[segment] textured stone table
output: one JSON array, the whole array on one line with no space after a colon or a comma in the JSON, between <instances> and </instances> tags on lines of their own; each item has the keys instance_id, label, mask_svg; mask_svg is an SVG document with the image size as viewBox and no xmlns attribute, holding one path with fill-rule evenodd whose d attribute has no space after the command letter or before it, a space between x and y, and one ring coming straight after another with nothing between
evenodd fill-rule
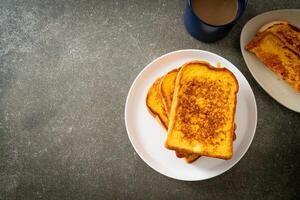
<instances>
[{"instance_id":1,"label":"textured stone table","mask_svg":"<svg viewBox=\"0 0 300 200\"><path fill-rule=\"evenodd\" d=\"M239 46L239 35L244 24L252 17L266 11L283 8L300 8L300 2L295 0L285 1L250 1L246 12L228 36L221 41L211 44L202 43L189 36L185 31L182 20L184 5L184 0L156 1L144 1L74 0L32 1L0 0L0 199L182 199L186 197L198 199L294 199L299 198L299 163L300 115L285 108L272 99L255 81L244 63ZM221 176L201 182L184 182L171 179L159 174L146 165L135 152L128 139L124 122L124 107L127 94L132 82L139 72L153 59L168 52L187 48L203 49L214 52L226 58L236 65L247 78L255 93L258 109L258 124L256 134L250 149L239 163Z\"/></svg>"}]
</instances>

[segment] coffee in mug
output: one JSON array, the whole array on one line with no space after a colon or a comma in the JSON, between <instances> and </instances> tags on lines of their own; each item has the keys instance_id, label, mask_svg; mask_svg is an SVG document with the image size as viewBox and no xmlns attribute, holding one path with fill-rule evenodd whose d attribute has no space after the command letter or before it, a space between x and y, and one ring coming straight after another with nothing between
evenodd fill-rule
<instances>
[{"instance_id":1,"label":"coffee in mug","mask_svg":"<svg viewBox=\"0 0 300 200\"><path fill-rule=\"evenodd\" d=\"M233 21L236 17L238 10L238 1L236 0L192 0L191 3L192 8L195 14L203 21L208 24L219 26L220 25L224 25L229 23Z\"/></svg>"}]
</instances>

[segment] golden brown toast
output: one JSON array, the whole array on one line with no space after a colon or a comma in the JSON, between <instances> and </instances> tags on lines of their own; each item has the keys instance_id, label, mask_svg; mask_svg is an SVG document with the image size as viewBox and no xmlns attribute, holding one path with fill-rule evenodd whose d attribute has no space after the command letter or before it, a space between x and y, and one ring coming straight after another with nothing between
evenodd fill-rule
<instances>
[{"instance_id":1,"label":"golden brown toast","mask_svg":"<svg viewBox=\"0 0 300 200\"><path fill-rule=\"evenodd\" d=\"M172 101L175 84L177 74L179 71L179 69L175 69L169 72L162 78L160 86L160 90L164 105L165 110L166 110L168 117L171 110Z\"/></svg>"},{"instance_id":2,"label":"golden brown toast","mask_svg":"<svg viewBox=\"0 0 300 200\"><path fill-rule=\"evenodd\" d=\"M217 68L211 67L209 63L201 61L195 61L186 64L181 68L177 75L171 111L169 121L168 135L165 145L168 149L212 157L227 159L232 158L232 147L234 132L234 122L236 102L236 95L238 91L238 83L234 75L228 70L224 68Z\"/></svg>"},{"instance_id":3,"label":"golden brown toast","mask_svg":"<svg viewBox=\"0 0 300 200\"><path fill-rule=\"evenodd\" d=\"M160 91L160 85L162 78L163 77L156 79L154 83L153 83L148 91L146 99L146 105L151 114L155 117L160 124L167 130L168 126L168 117L166 113L164 108ZM194 155L187 153L176 151L176 156L180 158L186 157L185 158L186 162L191 163L198 159L201 156L197 155Z\"/></svg>"},{"instance_id":4,"label":"golden brown toast","mask_svg":"<svg viewBox=\"0 0 300 200\"><path fill-rule=\"evenodd\" d=\"M160 86L160 90L165 111L167 111L166 112L168 116L171 110L172 101L175 85L177 74L179 72L180 68L172 70L162 77ZM186 161L190 163L199 158L200 156L196 154L192 154L188 155L187 153L176 151L176 155L179 159L180 158L186 157ZM217 63L217 67L220 68L222 68L221 67L220 63ZM234 141L236 137L235 133L234 132Z\"/></svg>"},{"instance_id":5,"label":"golden brown toast","mask_svg":"<svg viewBox=\"0 0 300 200\"><path fill-rule=\"evenodd\" d=\"M179 158L184 158L187 163L192 163L201 157L200 155L192 153L188 153L179 151L174 151L176 152L176 156Z\"/></svg>"},{"instance_id":6,"label":"golden brown toast","mask_svg":"<svg viewBox=\"0 0 300 200\"><path fill-rule=\"evenodd\" d=\"M299 55L300 51L300 29L286 21L273 21L273 22L266 24L262 27L260 28L258 32L270 32L272 33L282 40L285 45L297 54Z\"/></svg>"},{"instance_id":7,"label":"golden brown toast","mask_svg":"<svg viewBox=\"0 0 300 200\"><path fill-rule=\"evenodd\" d=\"M180 69L180 68L176 69L175 69L169 72L161 78L160 90L164 107L164 109L166 112L168 116L171 110L171 108L173 96L175 85L177 75ZM180 152L176 152L176 156L180 158L185 157L186 153ZM222 68L220 63L217 63L217 68ZM236 135L234 131L234 140L236 139ZM236 126L235 124L235 128L236 130Z\"/></svg>"},{"instance_id":8,"label":"golden brown toast","mask_svg":"<svg viewBox=\"0 0 300 200\"><path fill-rule=\"evenodd\" d=\"M154 83L153 83L148 91L146 99L146 105L151 114L158 120L160 124L162 124L167 130L168 124L168 117L164 109L163 103L159 91L160 83L162 78L157 78L159 79L156 79Z\"/></svg>"},{"instance_id":9,"label":"golden brown toast","mask_svg":"<svg viewBox=\"0 0 300 200\"><path fill-rule=\"evenodd\" d=\"M255 54L265 65L299 92L300 92L300 30L296 27L287 22L281 21L279 22L273 22L262 27L253 40L246 45L245 49Z\"/></svg>"}]
</instances>

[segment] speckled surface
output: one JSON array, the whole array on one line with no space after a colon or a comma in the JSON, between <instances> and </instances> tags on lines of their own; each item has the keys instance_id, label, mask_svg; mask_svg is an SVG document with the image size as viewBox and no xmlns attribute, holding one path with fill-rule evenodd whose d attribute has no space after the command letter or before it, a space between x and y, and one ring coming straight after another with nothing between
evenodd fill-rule
<instances>
[{"instance_id":1,"label":"speckled surface","mask_svg":"<svg viewBox=\"0 0 300 200\"><path fill-rule=\"evenodd\" d=\"M186 197L198 199L295 199L299 198L299 171L300 115L283 107L264 92L251 76L243 60L239 47L239 35L244 24L255 15L270 10L284 8L300 8L300 2L292 0L266 1L251 0L245 14L226 38L218 42L210 44L201 43L188 35L185 31L182 20L184 0L148 1L71 0L67 1L59 0L32 1L0 0L0 199L160 199L182 199ZM139 72L153 59L167 52L186 48L202 49L214 52L226 58L236 65L247 78L255 93L258 109L258 123L256 135L248 152L238 164L225 174L209 180L200 182L184 182L171 179L159 174L146 165L135 152L128 139L124 122L124 109L126 97L131 84Z\"/></svg>"}]
</instances>

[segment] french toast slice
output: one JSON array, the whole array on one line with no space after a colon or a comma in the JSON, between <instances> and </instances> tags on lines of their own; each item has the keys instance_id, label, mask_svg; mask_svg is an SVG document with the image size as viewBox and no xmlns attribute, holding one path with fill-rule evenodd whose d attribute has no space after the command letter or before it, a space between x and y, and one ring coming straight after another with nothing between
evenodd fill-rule
<instances>
[{"instance_id":1,"label":"french toast slice","mask_svg":"<svg viewBox=\"0 0 300 200\"><path fill-rule=\"evenodd\" d=\"M278 76L284 80L290 85L297 91L300 92L300 29L284 21L278 21L276 22L272 22L263 26L252 40L246 45L245 49L255 54L259 60L263 63L272 71Z\"/></svg>"},{"instance_id":2,"label":"french toast slice","mask_svg":"<svg viewBox=\"0 0 300 200\"><path fill-rule=\"evenodd\" d=\"M277 36L286 46L297 54L300 55L300 29L286 21L274 21L264 25L264 26L260 28L258 32L270 32Z\"/></svg>"},{"instance_id":3,"label":"french toast slice","mask_svg":"<svg viewBox=\"0 0 300 200\"><path fill-rule=\"evenodd\" d=\"M166 111L168 116L169 116L171 109L173 95L177 74L179 71L179 69L175 69L169 72L162 78L160 86L160 90L162 98L164 105L164 107Z\"/></svg>"},{"instance_id":4,"label":"french toast slice","mask_svg":"<svg viewBox=\"0 0 300 200\"><path fill-rule=\"evenodd\" d=\"M164 106L166 112L168 116L171 110L172 101L175 85L177 74L179 72L180 68L178 68L173 70L172 70L162 77L160 86L160 90ZM197 154L192 154L188 155L187 153L176 151L176 155L179 159L180 158L186 157L186 161L189 163L190 163L195 160L202 156L200 156ZM220 63L217 63L217 67L220 68L222 68L221 67ZM235 133L234 132L234 141L236 137Z\"/></svg>"},{"instance_id":5,"label":"french toast slice","mask_svg":"<svg viewBox=\"0 0 300 200\"><path fill-rule=\"evenodd\" d=\"M160 84L163 77L156 79L154 83L153 83L148 91L146 99L146 105L149 111L157 120L167 131L168 127L168 117L164 108L161 95L160 92ZM188 153L177 151L176 152L176 156L180 158L185 158L186 162L191 163L198 159L201 156L197 155L198 156L194 155Z\"/></svg>"},{"instance_id":6,"label":"french toast slice","mask_svg":"<svg viewBox=\"0 0 300 200\"><path fill-rule=\"evenodd\" d=\"M171 108L173 96L175 85L177 75L180 69L181 68L177 68L177 69L172 70L165 75L161 78L160 89L162 99L164 107L164 109L168 115L168 117L171 110ZM176 152L176 156L180 158L185 157L185 153L180 152ZM218 62L216 67L218 68L222 68L221 64ZM234 131L234 140L236 139L236 135ZM235 125L235 130L236 128L236 123Z\"/></svg>"},{"instance_id":7,"label":"french toast slice","mask_svg":"<svg viewBox=\"0 0 300 200\"><path fill-rule=\"evenodd\" d=\"M146 105L149 111L157 120L163 127L167 129L168 125L169 122L168 117L164 108L161 96L160 97L159 89L160 83L162 78L157 78L159 79L156 79L154 83L153 83L148 91L146 98Z\"/></svg>"},{"instance_id":8,"label":"french toast slice","mask_svg":"<svg viewBox=\"0 0 300 200\"><path fill-rule=\"evenodd\" d=\"M233 147L234 127L237 92L239 87L235 76L227 68L213 68L208 62L200 61L194 61L183 65L177 75L170 116L169 121L168 135L165 145L168 149L223 159L229 159L232 157Z\"/></svg>"}]
</instances>

